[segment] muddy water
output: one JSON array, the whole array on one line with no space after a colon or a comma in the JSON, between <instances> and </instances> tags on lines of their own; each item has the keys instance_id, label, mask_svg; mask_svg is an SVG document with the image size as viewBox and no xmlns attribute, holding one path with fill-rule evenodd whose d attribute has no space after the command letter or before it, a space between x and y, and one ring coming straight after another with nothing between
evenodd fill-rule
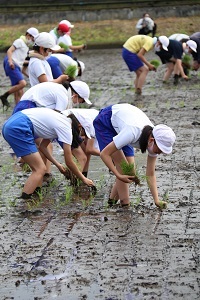
<instances>
[{"instance_id":1,"label":"muddy water","mask_svg":"<svg viewBox=\"0 0 200 300\"><path fill-rule=\"evenodd\" d=\"M20 193L27 174L16 162L11 150L1 136L0 181L0 232L1 243L0 250L1 261L0 284L0 299L41 300L57 299L62 300L97 299L128 300L137 299L175 300L190 299L195 300L200 298L200 287L199 283L200 273L200 187L199 183L200 171L200 111L200 74L192 71L190 82L180 81L179 86L173 86L172 79L168 85L161 84L165 66L160 66L157 72L149 73L144 90L143 96L135 97L132 85L134 76L129 73L121 58L121 49L110 50L88 50L77 55L87 66L82 78L91 86L91 100L97 108L114 103L129 102L141 108L155 124L164 123L172 127L177 135L177 140L172 155L159 157L156 168L158 187L160 198L166 194L168 195L168 210L160 211L155 206L144 179L141 187L130 186L132 209L123 212L119 208L109 209L105 206L114 178L98 157L93 157L90 166L89 177L95 181L98 191L94 198L87 189L81 187L73 194L68 184L53 166L53 172L55 179L51 186L45 189L39 200L25 203L16 198ZM146 156L136 152L136 161L140 174L145 175ZM9 82L1 68L1 92L7 89ZM11 108L4 114L1 107L0 127L11 112ZM54 144L54 155L62 161L63 157L59 147ZM147 56L149 59L155 57L152 53ZM13 105L13 100L11 96L9 100Z\"/></svg>"}]
</instances>

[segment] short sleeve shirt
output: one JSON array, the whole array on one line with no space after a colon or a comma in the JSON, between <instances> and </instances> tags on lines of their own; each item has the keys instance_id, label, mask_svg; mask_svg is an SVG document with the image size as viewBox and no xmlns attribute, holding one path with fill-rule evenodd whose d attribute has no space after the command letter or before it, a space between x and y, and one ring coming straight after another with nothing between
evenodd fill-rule
<instances>
[{"instance_id":1,"label":"short sleeve shirt","mask_svg":"<svg viewBox=\"0 0 200 300\"><path fill-rule=\"evenodd\" d=\"M138 53L143 47L146 51L146 52L150 51L153 47L153 38L149 37L150 36L140 35L137 35L130 37L125 43L123 46L123 47L133 53Z\"/></svg>"},{"instance_id":2,"label":"short sleeve shirt","mask_svg":"<svg viewBox=\"0 0 200 300\"><path fill-rule=\"evenodd\" d=\"M33 86L39 83L40 83L38 79L41 75L46 74L48 82L49 81L53 81L53 78L51 68L47 61L46 60L42 60L37 58L31 57L29 63L28 71L29 73L29 78L31 86Z\"/></svg>"},{"instance_id":3,"label":"short sleeve shirt","mask_svg":"<svg viewBox=\"0 0 200 300\"><path fill-rule=\"evenodd\" d=\"M21 70L25 59L27 56L29 49L28 47L23 40L19 38L13 42L13 46L17 49L12 53L12 59L14 63L20 67Z\"/></svg>"},{"instance_id":4,"label":"short sleeve shirt","mask_svg":"<svg viewBox=\"0 0 200 300\"><path fill-rule=\"evenodd\" d=\"M70 91L65 88L62 84L60 84L53 82L44 82L33 86L24 93L20 100L21 101L25 100L29 100L35 103L37 107L45 107L61 111L72 107L71 95Z\"/></svg>"},{"instance_id":5,"label":"short sleeve shirt","mask_svg":"<svg viewBox=\"0 0 200 300\"><path fill-rule=\"evenodd\" d=\"M112 106L112 113L111 122L113 127L118 134L113 138L113 140L117 149L121 149L125 146L129 144L130 144L135 148L140 148L139 143L139 139L143 129L146 125L154 126L150 120L146 115L144 112L143 112L138 108L129 104L117 104Z\"/></svg>"},{"instance_id":6,"label":"short sleeve shirt","mask_svg":"<svg viewBox=\"0 0 200 300\"><path fill-rule=\"evenodd\" d=\"M72 143L72 138L71 119L61 114L60 113L48 108L32 108L30 109L26 109L22 111L21 112L28 116L28 117L31 121L33 125L34 131L34 136L35 138L39 137L52 140L57 139L59 142L64 143L71 145Z\"/></svg>"},{"instance_id":7,"label":"short sleeve shirt","mask_svg":"<svg viewBox=\"0 0 200 300\"><path fill-rule=\"evenodd\" d=\"M161 49L161 51L155 53L160 57L160 58L163 64L170 61L171 58L180 59L181 59L183 54L183 50L181 42L174 40L169 40L168 52L167 50Z\"/></svg>"}]
</instances>

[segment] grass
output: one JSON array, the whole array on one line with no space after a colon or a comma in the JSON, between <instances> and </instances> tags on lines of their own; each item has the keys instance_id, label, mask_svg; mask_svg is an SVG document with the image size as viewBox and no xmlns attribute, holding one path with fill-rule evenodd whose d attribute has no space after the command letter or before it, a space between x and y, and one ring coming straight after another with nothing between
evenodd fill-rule
<instances>
[{"instance_id":1,"label":"grass","mask_svg":"<svg viewBox=\"0 0 200 300\"><path fill-rule=\"evenodd\" d=\"M137 22L137 18L132 20L110 20L87 22L72 22L76 25L72 30L71 36L74 45L85 43L87 44L88 48L93 46L112 45L122 46L125 41L131 36L137 34L137 31L135 27ZM189 17L181 17L183 18L173 17L159 18L154 21L157 23L157 35L164 35L169 36L174 33L184 33L189 35L195 32L199 31L199 16L193 16ZM44 31L48 32L58 24L52 23L47 24L25 24L16 26L13 31L13 25L9 26L5 25L1 25L0 30L0 51L5 51L12 43L16 39L25 34L27 29L32 26L37 28L40 32Z\"/></svg>"}]
</instances>

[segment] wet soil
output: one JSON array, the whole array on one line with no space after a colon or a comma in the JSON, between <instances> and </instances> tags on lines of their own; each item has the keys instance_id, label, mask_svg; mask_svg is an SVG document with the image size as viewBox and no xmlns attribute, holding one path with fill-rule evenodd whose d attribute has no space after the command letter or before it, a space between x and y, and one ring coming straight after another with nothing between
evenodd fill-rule
<instances>
[{"instance_id":1,"label":"wet soil","mask_svg":"<svg viewBox=\"0 0 200 300\"><path fill-rule=\"evenodd\" d=\"M62 300L96 299L111 300L151 299L160 300L200 300L200 165L200 73L192 71L190 80L186 82L181 79L178 86L173 86L173 80L164 85L162 79L165 67L161 65L156 72L149 72L142 96L135 96L133 86L134 74L130 74L121 57L121 49L89 50L76 54L87 66L82 78L88 83L91 89L91 100L98 109L108 104L128 102L141 108L150 118L154 124L164 123L174 128L177 138L172 155L159 155L156 168L159 196L168 199L168 208L162 211L155 207L145 180L140 187L131 185L131 209L123 210L117 207L111 209L106 206L110 188L115 178L110 173L98 157L92 157L89 173L89 177L95 181L98 191L94 197L87 188L80 186L77 191L72 191L69 184L53 166L52 172L55 179L49 187L45 188L40 198L26 203L18 199L24 182L28 174L21 169L8 145L1 136L0 181L0 254L1 258L0 273L0 299L41 300L57 299ZM136 156L137 167L141 175L145 175L146 156L137 151ZM1 92L7 90L10 84L1 66ZM0 124L1 128L4 121L11 113L11 108L4 114L1 106ZM54 155L63 161L62 150L55 143ZM152 53L147 55L148 59L155 58ZM13 104L12 95L9 100Z\"/></svg>"}]
</instances>

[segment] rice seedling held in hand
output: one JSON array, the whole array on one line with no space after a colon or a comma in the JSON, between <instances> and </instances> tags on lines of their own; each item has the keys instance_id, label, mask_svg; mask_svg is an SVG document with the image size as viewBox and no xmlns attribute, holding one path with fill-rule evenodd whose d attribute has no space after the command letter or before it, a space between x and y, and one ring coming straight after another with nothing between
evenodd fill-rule
<instances>
[{"instance_id":1,"label":"rice seedling held in hand","mask_svg":"<svg viewBox=\"0 0 200 300\"><path fill-rule=\"evenodd\" d=\"M133 183L134 181L135 185L140 185L140 180L136 174L135 170L135 166L134 163L128 163L127 161L123 160L120 165L123 174L126 175L134 176Z\"/></svg>"},{"instance_id":2,"label":"rice seedling held in hand","mask_svg":"<svg viewBox=\"0 0 200 300\"><path fill-rule=\"evenodd\" d=\"M75 65L69 65L64 72L64 74L69 76L69 81L71 81L75 80L75 78L77 74L77 66Z\"/></svg>"},{"instance_id":3,"label":"rice seedling held in hand","mask_svg":"<svg viewBox=\"0 0 200 300\"><path fill-rule=\"evenodd\" d=\"M160 64L159 60L154 59L150 61L150 64L154 65L156 69L158 68Z\"/></svg>"}]
</instances>

